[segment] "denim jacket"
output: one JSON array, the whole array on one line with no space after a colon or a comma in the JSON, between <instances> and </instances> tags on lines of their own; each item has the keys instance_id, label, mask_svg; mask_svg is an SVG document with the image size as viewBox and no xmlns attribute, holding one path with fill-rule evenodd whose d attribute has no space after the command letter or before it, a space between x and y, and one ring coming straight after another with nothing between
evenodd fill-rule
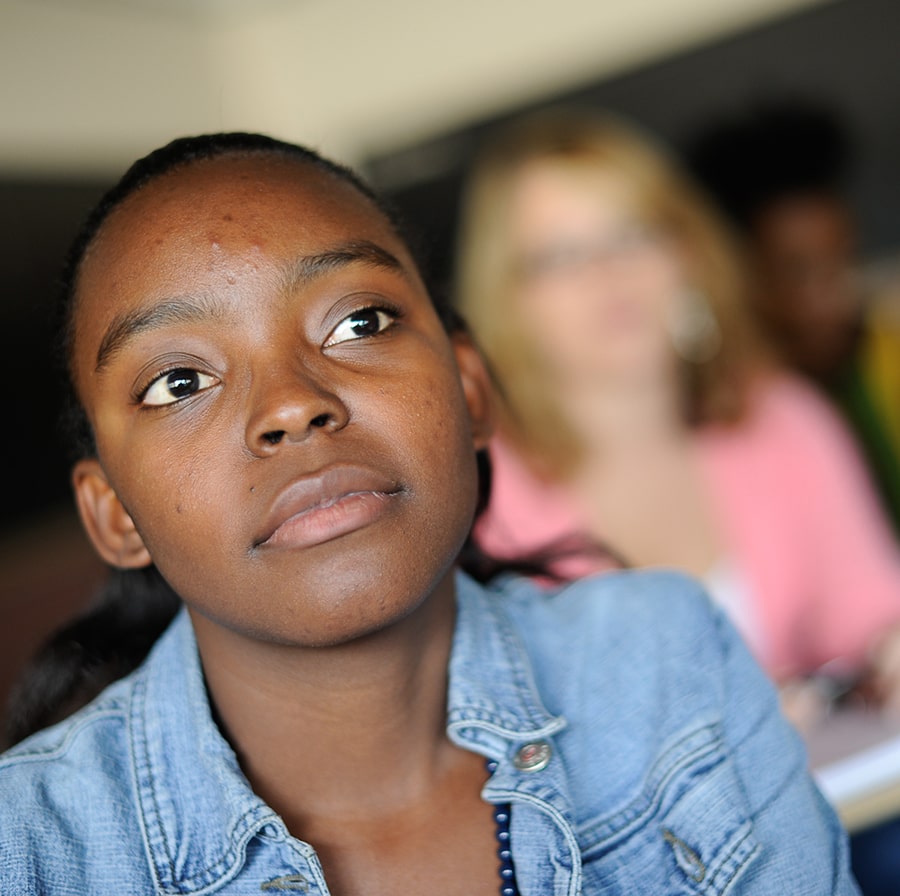
<instances>
[{"instance_id":1,"label":"denim jacket","mask_svg":"<svg viewBox=\"0 0 900 896\"><path fill-rule=\"evenodd\" d=\"M457 624L450 666L447 729L452 741L500 763L482 792L486 801L511 804L511 840L518 887L524 896L591 894L731 894L856 894L850 875L844 834L807 773L802 744L778 713L776 695L730 627L691 581L675 574L642 572L599 576L549 594L523 579L506 579L486 589L459 575ZM313 846L291 837L280 817L253 792L211 715L190 620L182 611L143 665L73 717L15 747L0 759L0 893L10 896L116 896L142 894L242 896L263 891L327 894L327 886Z\"/></svg>"}]
</instances>

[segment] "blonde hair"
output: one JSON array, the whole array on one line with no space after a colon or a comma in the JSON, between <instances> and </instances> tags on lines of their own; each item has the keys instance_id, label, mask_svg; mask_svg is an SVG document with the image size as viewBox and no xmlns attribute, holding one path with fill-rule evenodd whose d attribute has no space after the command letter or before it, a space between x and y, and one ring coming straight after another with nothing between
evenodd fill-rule
<instances>
[{"instance_id":1,"label":"blonde hair","mask_svg":"<svg viewBox=\"0 0 900 896\"><path fill-rule=\"evenodd\" d=\"M743 412L750 368L758 349L743 306L744 279L736 252L722 223L668 155L648 138L612 118L558 111L520 121L488 146L474 166L463 198L456 278L456 301L497 377L506 404L505 430L538 471L550 476L566 475L585 450L564 418L536 349L516 312L517 264L511 224L513 194L524 166L545 161L571 170L609 172L630 184L644 221L672 238L688 260L693 287L707 299L721 331L721 347L715 357L703 364L682 363L686 420L693 425L714 421L735 422Z\"/></svg>"}]
</instances>

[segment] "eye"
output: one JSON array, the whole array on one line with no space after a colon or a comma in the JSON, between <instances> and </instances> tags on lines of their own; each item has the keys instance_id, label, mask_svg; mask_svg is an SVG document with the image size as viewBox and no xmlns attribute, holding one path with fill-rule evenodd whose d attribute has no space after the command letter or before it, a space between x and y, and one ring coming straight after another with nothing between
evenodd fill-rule
<instances>
[{"instance_id":1,"label":"eye","mask_svg":"<svg viewBox=\"0 0 900 896\"><path fill-rule=\"evenodd\" d=\"M215 384L217 378L188 368L177 368L162 374L152 381L141 397L141 404L152 406L161 406L173 403L184 399Z\"/></svg>"},{"instance_id":2,"label":"eye","mask_svg":"<svg viewBox=\"0 0 900 896\"><path fill-rule=\"evenodd\" d=\"M590 262L594 248L586 242L581 243L573 242L562 242L533 251L523 256L519 263L520 270L526 279L531 278L537 279L577 269Z\"/></svg>"},{"instance_id":3,"label":"eye","mask_svg":"<svg viewBox=\"0 0 900 896\"><path fill-rule=\"evenodd\" d=\"M398 314L392 310L376 307L367 307L354 312L342 320L333 330L325 343L326 347L353 340L374 336L386 330L396 321Z\"/></svg>"},{"instance_id":4,"label":"eye","mask_svg":"<svg viewBox=\"0 0 900 896\"><path fill-rule=\"evenodd\" d=\"M631 222L621 227L610 239L608 243L610 254L622 254L632 251L639 251L658 241L661 237L660 233L650 226L637 222Z\"/></svg>"}]
</instances>

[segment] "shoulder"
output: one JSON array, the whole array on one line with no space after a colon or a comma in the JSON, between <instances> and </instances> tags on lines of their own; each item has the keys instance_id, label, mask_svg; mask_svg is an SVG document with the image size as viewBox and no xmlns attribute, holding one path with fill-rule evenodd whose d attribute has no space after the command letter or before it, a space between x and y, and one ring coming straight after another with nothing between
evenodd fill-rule
<instances>
[{"instance_id":1,"label":"shoulder","mask_svg":"<svg viewBox=\"0 0 900 896\"><path fill-rule=\"evenodd\" d=\"M830 440L850 440L839 414L826 397L814 386L796 375L784 371L768 375L757 383L752 391L746 424L750 429L777 437L781 435L804 439L812 444L823 438Z\"/></svg>"},{"instance_id":2,"label":"shoulder","mask_svg":"<svg viewBox=\"0 0 900 896\"><path fill-rule=\"evenodd\" d=\"M714 869L759 855L755 873L768 880L809 849L826 851L826 836L820 826L837 836L831 814L823 807L805 771L805 755L799 741L780 716L775 691L721 612L710 603L699 584L682 574L659 571L641 571L592 577L555 592L539 592L525 582L509 582L503 603L519 633L531 665L534 686L548 712L566 723L551 741L570 780L578 783L570 793L582 853L607 875L611 865L601 857L618 849L644 856L648 882L671 860L666 851L686 842L715 877ZM795 825L800 848L765 852L782 835L774 832L785 824Z\"/></svg>"},{"instance_id":3,"label":"shoulder","mask_svg":"<svg viewBox=\"0 0 900 896\"><path fill-rule=\"evenodd\" d=\"M51 774L57 762L70 762L75 758L79 759L79 766L84 765L89 768L100 759L97 751L108 751L109 746L122 743L126 726L130 685L129 679L123 679L108 688L90 704L58 724L38 732L11 748L0 757L0 781L5 786L19 777L45 771Z\"/></svg>"},{"instance_id":4,"label":"shoulder","mask_svg":"<svg viewBox=\"0 0 900 896\"><path fill-rule=\"evenodd\" d=\"M24 786L36 794L39 789L28 784L39 779L48 782L58 777L59 788L40 788L44 800L63 791L79 788L96 777L103 780L116 778L127 758L126 733L131 680L123 679L106 690L90 704L58 724L36 733L10 749L0 757L0 786L7 795L11 788Z\"/></svg>"},{"instance_id":5,"label":"shoulder","mask_svg":"<svg viewBox=\"0 0 900 896\"><path fill-rule=\"evenodd\" d=\"M758 381L754 389L752 409L755 414L765 418L768 414L820 421L837 419L837 415L827 397L814 385L798 375L784 370L769 373Z\"/></svg>"},{"instance_id":6,"label":"shoulder","mask_svg":"<svg viewBox=\"0 0 900 896\"><path fill-rule=\"evenodd\" d=\"M852 436L837 411L815 387L793 374L778 371L761 378L752 387L746 415L738 423L728 426L709 426L699 432L699 443L704 452L707 466L735 489L746 489L752 494L750 475L763 477L756 483L775 483L777 490L793 492L804 483L828 486L863 469L860 455Z\"/></svg>"},{"instance_id":7,"label":"shoulder","mask_svg":"<svg viewBox=\"0 0 900 896\"><path fill-rule=\"evenodd\" d=\"M706 725L721 717L727 701L729 665L753 663L734 630L697 581L681 573L667 570L637 570L589 576L559 589L544 589L527 579L510 577L489 588L490 612L500 615L499 627L518 645L538 697L550 714L568 719L570 732L587 732L599 742L636 737L651 753L660 737L689 725ZM769 688L757 671L753 677L764 691Z\"/></svg>"},{"instance_id":8,"label":"shoulder","mask_svg":"<svg viewBox=\"0 0 900 896\"><path fill-rule=\"evenodd\" d=\"M0 854L20 857L15 863L5 863L0 875L3 892L75 893L84 878L89 854L115 842L124 850L123 844L140 842L134 806L134 784L127 743L129 683L127 679L112 686L88 706L61 723L37 733L9 750L0 759Z\"/></svg>"},{"instance_id":9,"label":"shoulder","mask_svg":"<svg viewBox=\"0 0 900 896\"><path fill-rule=\"evenodd\" d=\"M540 645L547 639L568 641L589 638L595 649L604 646L611 648L624 639L633 642L678 639L688 632L713 631L718 623L718 615L698 581L680 572L662 569L650 570L645 569L588 576L556 589L543 589L524 579L510 579L502 588L503 596L517 627L528 640Z\"/></svg>"},{"instance_id":10,"label":"shoulder","mask_svg":"<svg viewBox=\"0 0 900 896\"><path fill-rule=\"evenodd\" d=\"M765 434L773 465L777 463L780 469L787 471L795 483L805 481L814 495L829 495L837 490L856 495L867 503L874 503L874 491L858 443L838 411L817 388L795 376L784 374L772 378L760 389L754 408L755 428Z\"/></svg>"},{"instance_id":11,"label":"shoulder","mask_svg":"<svg viewBox=\"0 0 900 896\"><path fill-rule=\"evenodd\" d=\"M697 581L681 573L664 570L640 570L591 576L555 591L542 591L529 582L515 579L504 590L503 606L525 648L539 691L550 701L559 704L550 710L569 716L580 714L593 704L619 708L623 717L635 717L629 706L642 705L649 710L654 705L667 714L670 700L685 708L691 701L695 709L708 708L721 696L722 679L716 680L715 669L723 667L734 636L732 629Z\"/></svg>"}]
</instances>

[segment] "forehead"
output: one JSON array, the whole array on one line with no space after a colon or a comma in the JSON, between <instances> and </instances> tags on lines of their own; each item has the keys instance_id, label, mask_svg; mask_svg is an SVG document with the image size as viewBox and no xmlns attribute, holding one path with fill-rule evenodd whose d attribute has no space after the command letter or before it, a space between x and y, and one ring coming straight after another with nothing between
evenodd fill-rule
<instances>
[{"instance_id":1,"label":"forehead","mask_svg":"<svg viewBox=\"0 0 900 896\"><path fill-rule=\"evenodd\" d=\"M586 226L612 225L626 218L641 216L642 210L637 191L631 183L607 166L600 165L594 160L543 159L531 162L522 167L514 182L511 209L514 228L525 238L533 231L549 230L551 234L575 228L580 223Z\"/></svg>"},{"instance_id":2,"label":"forehead","mask_svg":"<svg viewBox=\"0 0 900 896\"><path fill-rule=\"evenodd\" d=\"M391 227L370 200L341 178L308 162L276 154L259 153L242 156L228 156L194 162L153 179L112 211L95 239L84 267L138 249L152 256L182 248L188 242L207 237L211 248L223 248L222 241L242 236L260 241L260 248L275 247L286 241L318 243L362 229L368 237L379 234L395 240Z\"/></svg>"},{"instance_id":3,"label":"forehead","mask_svg":"<svg viewBox=\"0 0 900 896\"><path fill-rule=\"evenodd\" d=\"M191 291L192 284L219 274L228 277L322 251L348 242L365 240L379 244L398 257L414 274L415 268L404 245L380 210L351 184L332 173L303 160L275 154L256 153L194 162L155 178L112 210L84 257L78 278L74 316L76 354L97 317L109 316L129 304Z\"/></svg>"},{"instance_id":4,"label":"forehead","mask_svg":"<svg viewBox=\"0 0 900 896\"><path fill-rule=\"evenodd\" d=\"M849 211L841 202L829 196L813 194L788 196L771 203L760 212L755 222L756 235L761 243L776 247L783 246L843 248L850 242L852 235L852 224Z\"/></svg>"}]
</instances>

